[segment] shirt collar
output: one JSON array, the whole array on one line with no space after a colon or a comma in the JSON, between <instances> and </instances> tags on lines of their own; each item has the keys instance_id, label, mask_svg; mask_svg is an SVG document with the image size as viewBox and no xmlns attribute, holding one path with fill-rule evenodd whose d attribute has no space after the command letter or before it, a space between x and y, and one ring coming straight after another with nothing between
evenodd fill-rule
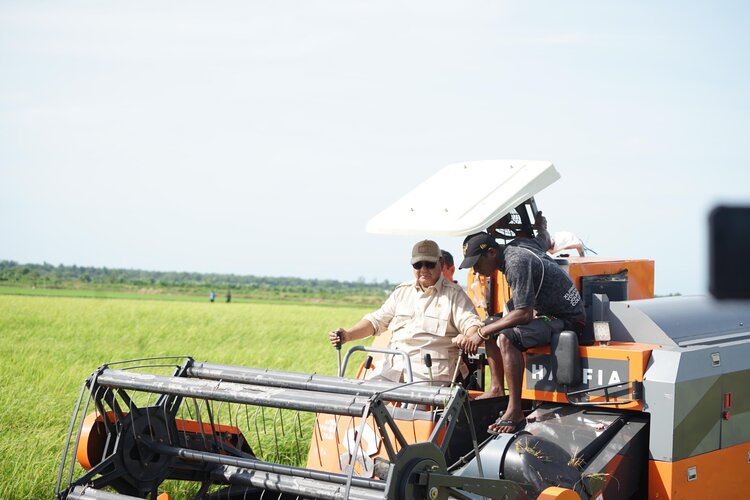
<instances>
[{"instance_id":1,"label":"shirt collar","mask_svg":"<svg viewBox=\"0 0 750 500\"><path fill-rule=\"evenodd\" d=\"M419 291L425 293L429 291L430 289L434 288L438 294L442 291L442 289L444 282L444 277L441 273L436 283L425 290L419 283L418 279L414 279L414 287Z\"/></svg>"}]
</instances>

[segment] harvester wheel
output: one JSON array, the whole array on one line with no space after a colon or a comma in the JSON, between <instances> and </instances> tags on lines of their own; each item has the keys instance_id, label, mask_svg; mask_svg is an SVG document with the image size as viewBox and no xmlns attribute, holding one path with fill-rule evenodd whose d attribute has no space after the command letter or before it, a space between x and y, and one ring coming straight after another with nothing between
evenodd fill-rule
<instances>
[{"instance_id":1,"label":"harvester wheel","mask_svg":"<svg viewBox=\"0 0 750 500\"><path fill-rule=\"evenodd\" d=\"M419 484L419 474L423 472L436 472L445 473L447 469L444 456L438 447L428 442L416 444L403 448L396 457L391 469L391 488L386 498L396 498L408 500L446 500L449 496L447 490L440 488L429 488L425 485Z\"/></svg>"},{"instance_id":2,"label":"harvester wheel","mask_svg":"<svg viewBox=\"0 0 750 500\"><path fill-rule=\"evenodd\" d=\"M171 419L165 419L163 408L150 407L134 411L121 420L123 425L120 440L121 451L117 453L117 460L122 464L115 469L126 472L112 482L112 486L121 493L143 495L153 492L166 477L172 460L169 456L155 452L147 447L144 441L148 440L159 443L170 443L170 437L176 438L176 430Z\"/></svg>"},{"instance_id":3,"label":"harvester wheel","mask_svg":"<svg viewBox=\"0 0 750 500\"><path fill-rule=\"evenodd\" d=\"M113 412L107 412L106 416L95 413L88 415L82 424L81 443L77 451L77 458L82 467L90 471L94 470L99 477L96 481L97 487L110 486L122 494L143 496L153 492L166 477L172 460L170 456L157 453L148 447L147 441L158 443L168 443L176 440L178 436L173 417L166 416L162 407L137 408L133 407L131 412L123 414L119 421L115 419ZM117 429L117 437L107 435L104 418L108 419L110 425Z\"/></svg>"}]
</instances>

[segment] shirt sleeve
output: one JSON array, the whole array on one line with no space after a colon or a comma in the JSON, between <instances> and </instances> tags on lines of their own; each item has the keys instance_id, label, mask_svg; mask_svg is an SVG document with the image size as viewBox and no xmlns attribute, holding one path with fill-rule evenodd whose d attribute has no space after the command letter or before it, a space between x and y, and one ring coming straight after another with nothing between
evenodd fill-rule
<instances>
[{"instance_id":1,"label":"shirt sleeve","mask_svg":"<svg viewBox=\"0 0 750 500\"><path fill-rule=\"evenodd\" d=\"M454 293L452 304L452 309L453 321L456 328L461 334L466 334L469 329L474 326L479 327L483 324L475 309L474 305L466 293L459 287Z\"/></svg>"},{"instance_id":2,"label":"shirt sleeve","mask_svg":"<svg viewBox=\"0 0 750 500\"><path fill-rule=\"evenodd\" d=\"M379 335L383 331L387 329L395 314L397 300L396 295L399 291L398 289L392 292L380 309L371 313L366 314L363 318L371 323L375 331L375 335Z\"/></svg>"}]
</instances>

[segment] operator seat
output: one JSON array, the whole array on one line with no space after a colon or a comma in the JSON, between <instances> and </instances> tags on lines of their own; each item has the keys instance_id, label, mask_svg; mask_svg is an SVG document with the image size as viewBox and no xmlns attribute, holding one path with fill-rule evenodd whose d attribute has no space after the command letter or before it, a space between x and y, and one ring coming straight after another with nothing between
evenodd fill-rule
<instances>
[{"instance_id":1,"label":"operator seat","mask_svg":"<svg viewBox=\"0 0 750 500\"><path fill-rule=\"evenodd\" d=\"M578 334L570 330L565 330L561 332L552 334L550 347L552 355L552 370L554 379L558 384L569 387L575 387L581 384L582 380L581 360L579 350Z\"/></svg>"}]
</instances>

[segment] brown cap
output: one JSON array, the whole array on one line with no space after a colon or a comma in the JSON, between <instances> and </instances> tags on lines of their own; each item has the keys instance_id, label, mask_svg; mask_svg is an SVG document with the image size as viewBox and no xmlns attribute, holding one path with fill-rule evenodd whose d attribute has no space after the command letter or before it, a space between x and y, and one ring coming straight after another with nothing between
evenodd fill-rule
<instances>
[{"instance_id":1,"label":"brown cap","mask_svg":"<svg viewBox=\"0 0 750 500\"><path fill-rule=\"evenodd\" d=\"M431 240L423 240L414 245L412 252L411 265L421 261L434 262L438 262L441 256L441 252L437 243Z\"/></svg>"}]
</instances>

